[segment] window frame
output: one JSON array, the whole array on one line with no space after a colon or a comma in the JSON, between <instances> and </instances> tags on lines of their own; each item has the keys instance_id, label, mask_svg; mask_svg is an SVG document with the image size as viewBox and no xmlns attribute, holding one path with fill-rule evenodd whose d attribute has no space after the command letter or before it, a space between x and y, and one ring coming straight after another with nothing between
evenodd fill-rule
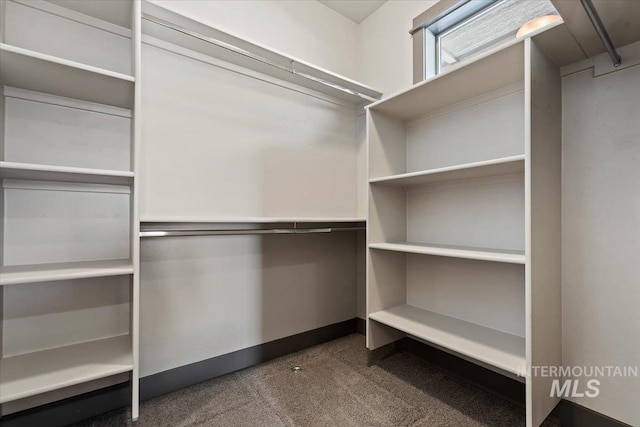
<instances>
[{"instance_id":1,"label":"window frame","mask_svg":"<svg viewBox=\"0 0 640 427\"><path fill-rule=\"evenodd\" d=\"M439 64L437 40L438 36L456 27L493 6L501 0L441 0L413 20L413 28L410 32L413 42L413 80L414 84L436 75L439 68Z\"/></svg>"},{"instance_id":2,"label":"window frame","mask_svg":"<svg viewBox=\"0 0 640 427\"><path fill-rule=\"evenodd\" d=\"M441 43L441 38L452 32L456 31L460 28L469 24L475 20L478 19L500 4L504 0L497 0L488 4L480 10L475 11L470 15L458 20L453 24L449 26L445 29L433 35L435 40L434 46L435 52L435 71L432 75L438 74L442 71L441 50L442 52Z\"/></svg>"},{"instance_id":3,"label":"window frame","mask_svg":"<svg viewBox=\"0 0 640 427\"><path fill-rule=\"evenodd\" d=\"M417 83L437 75L442 71L441 52L441 39L452 32L456 31L482 17L508 0L441 0L413 20L414 27L410 32L413 38L413 84ZM559 15L554 0L547 0L555 10L555 14ZM505 41L498 36L494 45L499 45ZM488 43L485 47L481 47L480 51L492 43Z\"/></svg>"}]
</instances>

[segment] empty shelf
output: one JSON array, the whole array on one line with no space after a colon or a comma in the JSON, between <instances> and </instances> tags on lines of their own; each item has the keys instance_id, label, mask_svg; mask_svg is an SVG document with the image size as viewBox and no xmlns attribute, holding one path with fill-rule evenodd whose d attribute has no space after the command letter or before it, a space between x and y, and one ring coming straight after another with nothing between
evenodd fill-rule
<instances>
[{"instance_id":1,"label":"empty shelf","mask_svg":"<svg viewBox=\"0 0 640 427\"><path fill-rule=\"evenodd\" d=\"M524 154L508 157L441 168L377 178L370 179L370 183L374 184L398 186L405 186L426 184L457 180L510 174L524 172Z\"/></svg>"},{"instance_id":2,"label":"empty shelf","mask_svg":"<svg viewBox=\"0 0 640 427\"><path fill-rule=\"evenodd\" d=\"M408 89L371 104L367 108L404 121L409 121L424 115L518 82L524 81L524 42L520 39L505 47L501 45L482 54L477 57L449 67L442 73L416 84Z\"/></svg>"},{"instance_id":3,"label":"empty shelf","mask_svg":"<svg viewBox=\"0 0 640 427\"><path fill-rule=\"evenodd\" d=\"M135 174L129 171L115 171L109 170L43 165L0 161L0 177L4 178L34 180L49 181L76 182L102 184L118 184L123 185L130 184Z\"/></svg>"},{"instance_id":4,"label":"empty shelf","mask_svg":"<svg viewBox=\"0 0 640 427\"><path fill-rule=\"evenodd\" d=\"M369 318L376 321L404 332L408 334L456 352L463 355L514 374L523 373L526 365L525 352L525 338L510 334L408 305L402 305L370 314Z\"/></svg>"},{"instance_id":5,"label":"empty shelf","mask_svg":"<svg viewBox=\"0 0 640 427\"><path fill-rule=\"evenodd\" d=\"M133 274L134 270L131 260L125 259L121 260L92 261L82 262L31 265L11 266L4 266L0 268L0 285L13 285L47 281L64 280L112 276Z\"/></svg>"},{"instance_id":6,"label":"empty shelf","mask_svg":"<svg viewBox=\"0 0 640 427\"><path fill-rule=\"evenodd\" d=\"M0 361L0 403L4 403L78 384L130 371L132 366L131 339L129 335L115 337L5 358Z\"/></svg>"},{"instance_id":7,"label":"empty shelf","mask_svg":"<svg viewBox=\"0 0 640 427\"><path fill-rule=\"evenodd\" d=\"M383 250L419 254L441 256L478 260L520 264L525 264L525 256L524 251L508 250L503 250L469 247L449 245L441 245L425 244L406 242L400 242L398 243L374 243L369 245L369 248Z\"/></svg>"},{"instance_id":8,"label":"empty shelf","mask_svg":"<svg viewBox=\"0 0 640 427\"><path fill-rule=\"evenodd\" d=\"M67 60L9 45L0 43L0 84L30 90L130 109L133 101L134 77Z\"/></svg>"}]
</instances>

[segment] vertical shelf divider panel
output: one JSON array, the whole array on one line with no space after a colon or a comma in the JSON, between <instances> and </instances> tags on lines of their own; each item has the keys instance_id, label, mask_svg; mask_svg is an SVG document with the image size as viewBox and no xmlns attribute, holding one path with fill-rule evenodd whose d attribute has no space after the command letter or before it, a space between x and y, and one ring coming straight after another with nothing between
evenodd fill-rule
<instances>
[{"instance_id":1,"label":"vertical shelf divider panel","mask_svg":"<svg viewBox=\"0 0 640 427\"><path fill-rule=\"evenodd\" d=\"M526 198L526 266L527 312L526 324L527 367L538 366L562 366L561 261L561 147L562 140L561 87L560 69L537 47L534 39L526 39L525 43L526 75L525 84L526 170L525 174ZM527 379L527 426L539 426L561 399L558 397L550 397L551 384L555 378L529 375Z\"/></svg>"},{"instance_id":2,"label":"vertical shelf divider panel","mask_svg":"<svg viewBox=\"0 0 640 427\"><path fill-rule=\"evenodd\" d=\"M5 102L3 82L0 79L0 161L4 161L5 157ZM0 266L4 265L4 224L5 220L4 191L2 184L2 180L0 178ZM4 288L0 285L0 362L3 358L4 346ZM0 44L4 44L5 34L4 28L6 3L5 1L0 1ZM0 418L2 415L2 407L0 404Z\"/></svg>"},{"instance_id":3,"label":"vertical shelf divider panel","mask_svg":"<svg viewBox=\"0 0 640 427\"><path fill-rule=\"evenodd\" d=\"M527 427L538 427L559 401L548 396L552 379L527 376L527 367L561 365L560 211L561 97L559 68L536 46L536 34L529 38L514 40L367 107L367 146L369 186L367 203L367 347L372 350L407 336L430 343L507 376L526 382Z\"/></svg>"},{"instance_id":4,"label":"vertical shelf divider panel","mask_svg":"<svg viewBox=\"0 0 640 427\"><path fill-rule=\"evenodd\" d=\"M134 270L132 277L131 296L130 300L131 308L131 341L133 368L131 375L131 391L132 399L131 406L132 420L137 420L139 416L139 352L140 330L139 321L140 299L140 239L139 234L140 230L139 207L139 179L134 179L131 195L131 216L130 220L131 228L131 253ZM134 0L131 26L132 64L135 79L131 147L131 170L138 172L140 163L141 126L142 104L141 97L142 91L141 80L142 66L141 0Z\"/></svg>"},{"instance_id":5,"label":"vertical shelf divider panel","mask_svg":"<svg viewBox=\"0 0 640 427\"><path fill-rule=\"evenodd\" d=\"M402 122L371 110L367 110L367 130L369 165L369 176L397 175L406 169L406 145L397 142L406 139L405 129ZM373 251L367 251L368 281L366 296L368 313L393 307L406 303L406 255L401 253L384 253ZM383 241L406 240L406 197L402 189L369 186L368 195L368 212L367 241ZM385 325L367 321L367 347L373 349L402 338L402 333Z\"/></svg>"},{"instance_id":6,"label":"vertical shelf divider panel","mask_svg":"<svg viewBox=\"0 0 640 427\"><path fill-rule=\"evenodd\" d=\"M4 88L0 80L0 161L4 161L5 157L5 101ZM5 212L4 200L5 198L4 187L0 178L0 267L4 265L4 234ZM0 361L2 360L4 351L4 287L0 285ZM0 28L5 21L5 2L0 0ZM4 30L0 29L0 43L4 42ZM0 418L2 415L2 407L0 404Z\"/></svg>"}]
</instances>

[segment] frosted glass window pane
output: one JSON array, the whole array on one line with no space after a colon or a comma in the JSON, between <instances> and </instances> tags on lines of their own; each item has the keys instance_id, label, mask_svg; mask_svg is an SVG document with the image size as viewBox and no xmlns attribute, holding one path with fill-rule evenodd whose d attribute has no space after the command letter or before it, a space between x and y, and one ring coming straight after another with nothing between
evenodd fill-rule
<instances>
[{"instance_id":1,"label":"frosted glass window pane","mask_svg":"<svg viewBox=\"0 0 640 427\"><path fill-rule=\"evenodd\" d=\"M514 38L519 28L524 24L537 17L547 15L557 15L557 12L549 0L503 0L438 36L439 62L440 70L461 61L470 56L480 52L500 42L510 38Z\"/></svg>"}]
</instances>

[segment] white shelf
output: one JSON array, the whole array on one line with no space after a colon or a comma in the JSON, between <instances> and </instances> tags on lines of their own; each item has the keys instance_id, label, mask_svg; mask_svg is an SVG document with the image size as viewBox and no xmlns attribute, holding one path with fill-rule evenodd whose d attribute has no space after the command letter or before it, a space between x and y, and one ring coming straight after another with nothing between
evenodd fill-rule
<instances>
[{"instance_id":1,"label":"white shelf","mask_svg":"<svg viewBox=\"0 0 640 427\"><path fill-rule=\"evenodd\" d=\"M0 361L0 403L4 403L78 384L130 371L132 370L131 339L129 335L120 336L37 352L5 358Z\"/></svg>"},{"instance_id":2,"label":"white shelf","mask_svg":"<svg viewBox=\"0 0 640 427\"><path fill-rule=\"evenodd\" d=\"M524 251L490 249L449 245L443 245L423 244L407 242L402 242L398 243L376 243L368 245L371 249L375 249L418 254L459 258L488 261L519 264L525 264L525 255Z\"/></svg>"},{"instance_id":3,"label":"white shelf","mask_svg":"<svg viewBox=\"0 0 640 427\"><path fill-rule=\"evenodd\" d=\"M423 81L406 90L369 105L367 108L404 121L409 121L424 115L518 82L524 81L524 43L521 39L506 47L502 46L496 49L491 50L479 57L450 67L441 74Z\"/></svg>"},{"instance_id":4,"label":"white shelf","mask_svg":"<svg viewBox=\"0 0 640 427\"><path fill-rule=\"evenodd\" d=\"M128 171L120 171L72 167L54 166L0 161L0 178L48 181L77 182L99 184L107 184L126 185L131 183L135 173Z\"/></svg>"},{"instance_id":5,"label":"white shelf","mask_svg":"<svg viewBox=\"0 0 640 427\"><path fill-rule=\"evenodd\" d=\"M131 260L113 260L47 264L12 266L6 266L0 267L0 285L15 285L29 283L62 280L69 280L86 278L103 277L133 274L134 268Z\"/></svg>"},{"instance_id":6,"label":"white shelf","mask_svg":"<svg viewBox=\"0 0 640 427\"><path fill-rule=\"evenodd\" d=\"M406 186L427 184L458 180L491 176L505 175L524 172L524 155L518 155L507 157L453 166L422 171L389 176L370 179L369 182L373 184L396 186Z\"/></svg>"},{"instance_id":7,"label":"white shelf","mask_svg":"<svg viewBox=\"0 0 640 427\"><path fill-rule=\"evenodd\" d=\"M134 77L67 60L9 45L0 43L0 83L4 85L103 104L124 108L131 109L133 101Z\"/></svg>"},{"instance_id":8,"label":"white shelf","mask_svg":"<svg viewBox=\"0 0 640 427\"><path fill-rule=\"evenodd\" d=\"M516 374L523 372L526 365L525 352L525 338L510 334L408 305L402 305L370 314L369 318L378 322L399 330L411 335L481 362L511 373Z\"/></svg>"}]
</instances>

